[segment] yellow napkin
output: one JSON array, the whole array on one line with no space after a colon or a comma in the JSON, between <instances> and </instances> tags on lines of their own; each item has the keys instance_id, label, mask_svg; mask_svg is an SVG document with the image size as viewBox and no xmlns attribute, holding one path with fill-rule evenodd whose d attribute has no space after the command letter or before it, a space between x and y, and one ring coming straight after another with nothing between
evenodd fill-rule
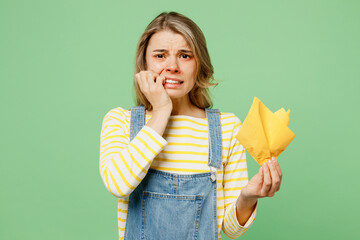
<instances>
[{"instance_id":1,"label":"yellow napkin","mask_svg":"<svg viewBox=\"0 0 360 240\"><path fill-rule=\"evenodd\" d=\"M286 148L289 144L296 136L288 127L290 120L289 116L290 112L290 108L286 113L284 108L282 108L273 114L256 96L246 118L236 136L239 141L255 160L261 165L271 159L271 157L278 157Z\"/></svg>"}]
</instances>

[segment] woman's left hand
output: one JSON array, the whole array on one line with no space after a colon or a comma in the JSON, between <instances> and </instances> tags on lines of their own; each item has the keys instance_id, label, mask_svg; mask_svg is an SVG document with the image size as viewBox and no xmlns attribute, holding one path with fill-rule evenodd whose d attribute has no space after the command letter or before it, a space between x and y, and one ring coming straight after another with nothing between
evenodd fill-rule
<instances>
[{"instance_id":1,"label":"woman's left hand","mask_svg":"<svg viewBox=\"0 0 360 240\"><path fill-rule=\"evenodd\" d=\"M259 171L248 183L241 191L241 194L244 199L256 199L266 197L273 197L278 190L279 192L282 178L282 173L277 159L274 156L271 160L263 164Z\"/></svg>"}]
</instances>

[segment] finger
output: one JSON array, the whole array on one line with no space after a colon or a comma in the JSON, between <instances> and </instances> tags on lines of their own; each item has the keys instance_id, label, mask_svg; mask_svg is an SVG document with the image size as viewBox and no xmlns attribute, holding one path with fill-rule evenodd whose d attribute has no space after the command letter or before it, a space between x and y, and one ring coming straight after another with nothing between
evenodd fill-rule
<instances>
[{"instance_id":1,"label":"finger","mask_svg":"<svg viewBox=\"0 0 360 240\"><path fill-rule=\"evenodd\" d=\"M261 194L263 197L267 196L269 191L271 187L271 179L269 170L268 163L264 163L263 165L264 175L264 180L263 185L261 190Z\"/></svg>"},{"instance_id":2,"label":"finger","mask_svg":"<svg viewBox=\"0 0 360 240\"><path fill-rule=\"evenodd\" d=\"M156 73L155 73L151 71L147 71L146 74L146 80L148 84L148 85L150 88L154 86L155 83Z\"/></svg>"},{"instance_id":3,"label":"finger","mask_svg":"<svg viewBox=\"0 0 360 240\"><path fill-rule=\"evenodd\" d=\"M144 71L143 71L139 73L141 74L140 75L141 89L144 94L144 90L145 91L149 89L149 86L146 77L147 79L146 75L148 74Z\"/></svg>"},{"instance_id":4,"label":"finger","mask_svg":"<svg viewBox=\"0 0 360 240\"><path fill-rule=\"evenodd\" d=\"M282 178L282 173L281 169L279 165L279 163L277 159L278 158L273 158L275 159L274 164L278 173L278 174L280 178L281 180Z\"/></svg>"},{"instance_id":5,"label":"finger","mask_svg":"<svg viewBox=\"0 0 360 240\"><path fill-rule=\"evenodd\" d=\"M165 82L165 77L163 76L158 76L156 79L156 86L160 87L160 85L163 89L164 87L163 86L164 80Z\"/></svg>"},{"instance_id":6,"label":"finger","mask_svg":"<svg viewBox=\"0 0 360 240\"><path fill-rule=\"evenodd\" d=\"M282 181L282 177L283 175L277 159L278 158L275 158L274 165L278 173L278 175L280 179L280 183L277 191L281 190L280 189L280 186Z\"/></svg>"},{"instance_id":7,"label":"finger","mask_svg":"<svg viewBox=\"0 0 360 240\"><path fill-rule=\"evenodd\" d=\"M165 80L165 76L161 76L161 74L164 70L166 68L162 69L157 75L157 73L153 76L155 76L155 82L157 82L159 76L163 77L161 79L163 82ZM163 83L162 81L161 83Z\"/></svg>"},{"instance_id":8,"label":"finger","mask_svg":"<svg viewBox=\"0 0 360 240\"><path fill-rule=\"evenodd\" d=\"M134 76L135 81L140 88L139 77L139 73L136 73Z\"/></svg>"},{"instance_id":9,"label":"finger","mask_svg":"<svg viewBox=\"0 0 360 240\"><path fill-rule=\"evenodd\" d=\"M278 189L280 184L280 179L278 173L274 164L274 160L271 160L267 163L269 163L270 175L271 175L272 183L271 190L270 188L269 195L272 196L273 196Z\"/></svg>"},{"instance_id":10,"label":"finger","mask_svg":"<svg viewBox=\"0 0 360 240\"><path fill-rule=\"evenodd\" d=\"M160 74L153 72L152 71L152 75L154 79L153 79L156 84L156 80L158 76L159 78Z\"/></svg>"},{"instance_id":11,"label":"finger","mask_svg":"<svg viewBox=\"0 0 360 240\"><path fill-rule=\"evenodd\" d=\"M165 69L164 67L160 72L159 74L160 76Z\"/></svg>"},{"instance_id":12,"label":"finger","mask_svg":"<svg viewBox=\"0 0 360 240\"><path fill-rule=\"evenodd\" d=\"M142 93L143 89L142 91L143 87L143 84L141 80L141 72L140 72L136 74L135 73L135 78L138 86Z\"/></svg>"},{"instance_id":13,"label":"finger","mask_svg":"<svg viewBox=\"0 0 360 240\"><path fill-rule=\"evenodd\" d=\"M262 167L264 166L260 167L259 172L259 177L262 183L264 179L264 167Z\"/></svg>"},{"instance_id":14,"label":"finger","mask_svg":"<svg viewBox=\"0 0 360 240\"><path fill-rule=\"evenodd\" d=\"M159 85L163 85L166 79L165 76L163 76L161 75L164 70L166 69L164 68L160 71L159 75L158 73L155 81L157 82L158 78L160 79L160 81ZM161 78L159 78L160 76Z\"/></svg>"},{"instance_id":15,"label":"finger","mask_svg":"<svg viewBox=\"0 0 360 240\"><path fill-rule=\"evenodd\" d=\"M261 191L261 189L264 179L264 172L263 167L260 167L258 173L253 176L255 177L252 177L256 180L256 184L258 184Z\"/></svg>"}]
</instances>

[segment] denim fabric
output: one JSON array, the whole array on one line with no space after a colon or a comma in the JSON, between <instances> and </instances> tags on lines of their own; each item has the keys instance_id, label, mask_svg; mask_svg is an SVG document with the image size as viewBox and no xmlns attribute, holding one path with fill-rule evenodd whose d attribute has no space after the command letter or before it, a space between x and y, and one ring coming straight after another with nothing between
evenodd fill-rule
<instances>
[{"instance_id":1,"label":"denim fabric","mask_svg":"<svg viewBox=\"0 0 360 240\"><path fill-rule=\"evenodd\" d=\"M137 240L141 239L150 240L217 240L218 238L216 199L216 174L209 169L209 173L193 174L189 175L181 174L175 174L152 169L150 168L147 174L143 180L131 194L129 200L125 232L125 240ZM218 169L221 167L222 149L220 114L219 109L206 109L206 113L209 129L209 152L208 165ZM145 109L142 105L131 108L130 135L130 140L133 139L145 124Z\"/></svg>"}]
</instances>

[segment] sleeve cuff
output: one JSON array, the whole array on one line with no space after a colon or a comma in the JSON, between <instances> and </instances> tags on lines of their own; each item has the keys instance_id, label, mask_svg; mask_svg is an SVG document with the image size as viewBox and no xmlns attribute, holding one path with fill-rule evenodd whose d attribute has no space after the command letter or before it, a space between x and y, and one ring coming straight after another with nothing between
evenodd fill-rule
<instances>
[{"instance_id":1,"label":"sleeve cuff","mask_svg":"<svg viewBox=\"0 0 360 240\"><path fill-rule=\"evenodd\" d=\"M251 215L247 221L244 226L240 225L237 219L236 212L236 201L235 201L232 207L233 209L233 211L230 211L230 214L234 214L235 215L231 217L235 217L233 218L237 220L234 222L238 225L236 227L240 229L249 228L252 224L254 221L256 217L256 216L258 201L257 202L254 210Z\"/></svg>"},{"instance_id":2,"label":"sleeve cuff","mask_svg":"<svg viewBox=\"0 0 360 240\"><path fill-rule=\"evenodd\" d=\"M139 134L144 135L146 135L146 138L150 140L150 139L155 143L153 144L155 148L159 148L155 151L159 150L161 151L168 143L162 136L153 129L151 127L144 125L142 129L140 130ZM140 138L142 137L141 135Z\"/></svg>"}]
</instances>

